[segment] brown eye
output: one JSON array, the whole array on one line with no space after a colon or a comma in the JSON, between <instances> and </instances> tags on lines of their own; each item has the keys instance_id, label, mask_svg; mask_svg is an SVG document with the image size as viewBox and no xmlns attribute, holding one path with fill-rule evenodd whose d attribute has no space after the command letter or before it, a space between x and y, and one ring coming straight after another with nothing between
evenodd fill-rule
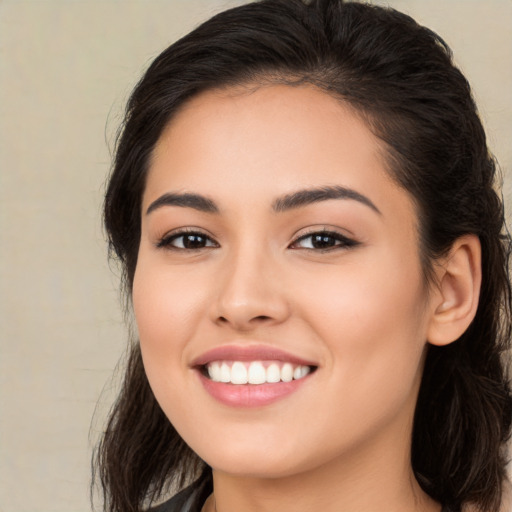
<instances>
[{"instance_id":1,"label":"brown eye","mask_svg":"<svg viewBox=\"0 0 512 512\"><path fill-rule=\"evenodd\" d=\"M339 242L332 236L323 234L316 234L311 236L311 244L313 248L318 249L328 248L336 246Z\"/></svg>"},{"instance_id":2,"label":"brown eye","mask_svg":"<svg viewBox=\"0 0 512 512\"><path fill-rule=\"evenodd\" d=\"M209 247L217 247L217 244L209 237L199 232L180 232L165 237L158 243L158 247L163 247L171 249L186 250L197 250Z\"/></svg>"},{"instance_id":3,"label":"brown eye","mask_svg":"<svg viewBox=\"0 0 512 512\"><path fill-rule=\"evenodd\" d=\"M301 249L325 251L333 249L352 247L358 245L358 242L350 239L339 233L327 231L320 231L318 232L310 233L301 237L292 244L290 248L297 249Z\"/></svg>"}]
</instances>

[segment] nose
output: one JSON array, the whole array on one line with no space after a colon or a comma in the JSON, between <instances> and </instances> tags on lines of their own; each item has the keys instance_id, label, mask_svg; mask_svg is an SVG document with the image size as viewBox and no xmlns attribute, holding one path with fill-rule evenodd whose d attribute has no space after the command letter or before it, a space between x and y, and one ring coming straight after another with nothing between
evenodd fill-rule
<instances>
[{"instance_id":1,"label":"nose","mask_svg":"<svg viewBox=\"0 0 512 512\"><path fill-rule=\"evenodd\" d=\"M251 331L262 326L268 326L280 324L286 320L290 313L290 307L282 281L279 277L279 267L270 255L264 255L239 251L238 255L234 256L227 261L218 276L217 296L212 307L212 320L219 325L229 326L233 329L239 331Z\"/></svg>"}]
</instances>

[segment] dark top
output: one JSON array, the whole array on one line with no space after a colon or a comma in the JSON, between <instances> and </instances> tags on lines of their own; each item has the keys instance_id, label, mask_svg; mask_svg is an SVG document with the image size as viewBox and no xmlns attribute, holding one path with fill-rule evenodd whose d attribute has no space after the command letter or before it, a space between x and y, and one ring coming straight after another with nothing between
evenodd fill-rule
<instances>
[{"instance_id":1,"label":"dark top","mask_svg":"<svg viewBox=\"0 0 512 512\"><path fill-rule=\"evenodd\" d=\"M147 512L201 512L201 508L212 491L212 486L211 481L207 480L198 484L196 483L186 488L169 500L153 509ZM441 512L455 512L454 510L446 506L444 506Z\"/></svg>"},{"instance_id":2,"label":"dark top","mask_svg":"<svg viewBox=\"0 0 512 512\"><path fill-rule=\"evenodd\" d=\"M147 512L200 512L206 500L213 490L212 479L210 478L200 479L180 492L169 500L154 508L152 508Z\"/></svg>"}]
</instances>

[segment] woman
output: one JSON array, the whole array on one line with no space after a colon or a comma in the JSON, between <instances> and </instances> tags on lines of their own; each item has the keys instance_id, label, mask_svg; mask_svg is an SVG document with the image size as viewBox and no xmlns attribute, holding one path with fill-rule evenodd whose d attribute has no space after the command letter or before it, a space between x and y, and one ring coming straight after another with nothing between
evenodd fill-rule
<instances>
[{"instance_id":1,"label":"woman","mask_svg":"<svg viewBox=\"0 0 512 512\"><path fill-rule=\"evenodd\" d=\"M123 265L127 295L132 301L140 340L132 344L123 388L98 451L97 460L107 511L139 511L185 488L157 511L457 511L467 507L487 512L500 510L512 408L505 358L510 339L509 239L504 234L503 206L494 190L495 169L466 79L452 63L449 49L438 36L397 11L337 0L267 0L222 12L167 49L153 63L131 95L105 200L105 221L111 247Z\"/></svg>"}]
</instances>

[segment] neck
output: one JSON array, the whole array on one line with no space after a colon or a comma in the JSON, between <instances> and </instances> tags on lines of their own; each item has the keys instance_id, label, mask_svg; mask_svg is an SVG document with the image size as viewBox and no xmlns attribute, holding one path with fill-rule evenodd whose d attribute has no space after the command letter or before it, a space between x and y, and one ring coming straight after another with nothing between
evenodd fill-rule
<instances>
[{"instance_id":1,"label":"neck","mask_svg":"<svg viewBox=\"0 0 512 512\"><path fill-rule=\"evenodd\" d=\"M440 512L441 506L424 493L414 477L410 462L410 446L403 447L403 432L396 443L389 443L389 437L380 432L371 446L366 445L364 450L356 450L319 467L289 476L265 477L232 475L218 470L213 470L214 493L204 510L210 512L273 512L277 510L281 512L308 512L312 510L321 510L325 512L430 512ZM402 450L397 450L397 446L402 446Z\"/></svg>"}]
</instances>

